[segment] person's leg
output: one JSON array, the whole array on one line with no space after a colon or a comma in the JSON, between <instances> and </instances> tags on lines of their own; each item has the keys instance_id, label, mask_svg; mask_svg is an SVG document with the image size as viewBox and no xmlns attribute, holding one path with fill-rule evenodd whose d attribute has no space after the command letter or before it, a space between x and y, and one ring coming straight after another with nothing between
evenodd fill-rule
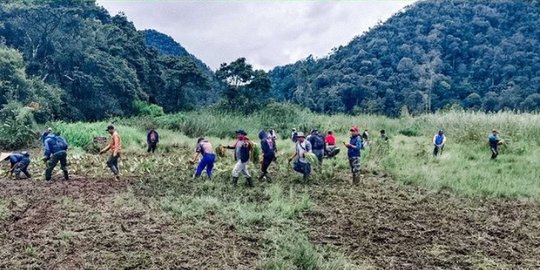
<instances>
[{"instance_id":1,"label":"person's leg","mask_svg":"<svg viewBox=\"0 0 540 270\"><path fill-rule=\"evenodd\" d=\"M61 153L59 153L58 158L60 162L61 168L61 169L63 172L64 178L65 180L69 180L69 176L67 164L67 153L65 152Z\"/></svg>"},{"instance_id":2,"label":"person's leg","mask_svg":"<svg viewBox=\"0 0 540 270\"><path fill-rule=\"evenodd\" d=\"M233 168L232 173L232 183L235 187L237 184L239 175L242 169L241 166L241 161L237 161L237 162Z\"/></svg>"},{"instance_id":3,"label":"person's leg","mask_svg":"<svg viewBox=\"0 0 540 270\"><path fill-rule=\"evenodd\" d=\"M149 143L148 142L147 151L149 153L150 153L152 149L152 145Z\"/></svg>"},{"instance_id":4,"label":"person's leg","mask_svg":"<svg viewBox=\"0 0 540 270\"><path fill-rule=\"evenodd\" d=\"M206 170L207 174L210 179L212 178L212 173L214 165L215 159L215 155L210 155L209 154L207 163L206 168Z\"/></svg>"},{"instance_id":5,"label":"person's leg","mask_svg":"<svg viewBox=\"0 0 540 270\"><path fill-rule=\"evenodd\" d=\"M58 163L59 159L58 161L57 155L52 155L50 159L47 163L47 168L45 172L45 177L46 181L50 181L52 177L52 172Z\"/></svg>"},{"instance_id":6,"label":"person's leg","mask_svg":"<svg viewBox=\"0 0 540 270\"><path fill-rule=\"evenodd\" d=\"M252 187L253 185L252 178L249 172L248 166L248 162L244 162L246 163L241 163L242 165L241 164L242 169L241 170L242 174L246 177L246 182L247 186Z\"/></svg>"},{"instance_id":7,"label":"person's leg","mask_svg":"<svg viewBox=\"0 0 540 270\"><path fill-rule=\"evenodd\" d=\"M360 157L351 157L350 159L351 173L352 171L353 180L353 184L358 184L359 180L360 166Z\"/></svg>"},{"instance_id":8,"label":"person's leg","mask_svg":"<svg viewBox=\"0 0 540 270\"><path fill-rule=\"evenodd\" d=\"M261 167L261 175L259 176L259 180L261 180L268 174L268 170L269 166L271 163L273 159L273 157L265 156L264 155Z\"/></svg>"},{"instance_id":9,"label":"person's leg","mask_svg":"<svg viewBox=\"0 0 540 270\"><path fill-rule=\"evenodd\" d=\"M433 156L437 156L439 148L437 148L439 147L435 145L434 148L433 152Z\"/></svg>"},{"instance_id":10,"label":"person's leg","mask_svg":"<svg viewBox=\"0 0 540 270\"><path fill-rule=\"evenodd\" d=\"M31 175L28 171L28 169L30 162L25 162L21 169L21 172L24 173L27 178L31 178Z\"/></svg>"},{"instance_id":11,"label":"person's leg","mask_svg":"<svg viewBox=\"0 0 540 270\"><path fill-rule=\"evenodd\" d=\"M155 143L152 144L152 148L151 152L154 153L157 148L157 144Z\"/></svg>"},{"instance_id":12,"label":"person's leg","mask_svg":"<svg viewBox=\"0 0 540 270\"><path fill-rule=\"evenodd\" d=\"M196 169L195 173L195 177L200 177L202 173L202 172L207 165L207 162L204 156L203 157L200 161Z\"/></svg>"},{"instance_id":13,"label":"person's leg","mask_svg":"<svg viewBox=\"0 0 540 270\"><path fill-rule=\"evenodd\" d=\"M108 159L107 161L107 165L113 173L115 177L116 176L118 175L118 170L117 166L118 158L111 155Z\"/></svg>"}]
</instances>

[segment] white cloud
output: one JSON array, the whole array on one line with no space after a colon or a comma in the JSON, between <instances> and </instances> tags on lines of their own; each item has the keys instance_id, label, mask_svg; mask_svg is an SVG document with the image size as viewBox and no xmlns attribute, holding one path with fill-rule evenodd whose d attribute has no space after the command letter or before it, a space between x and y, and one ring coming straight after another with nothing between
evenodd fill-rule
<instances>
[{"instance_id":1,"label":"white cloud","mask_svg":"<svg viewBox=\"0 0 540 270\"><path fill-rule=\"evenodd\" d=\"M221 63L233 61L239 57L246 57L256 68L270 69L275 66L291 63L311 55L318 57L327 55L333 47L347 44L353 37L361 34L379 22L385 20L405 6L414 2L413 0L388 1L234 1L136 1L98 0L98 4L106 7L113 16L122 10L138 29L155 29L171 36L189 51L198 57L214 69L218 68Z\"/></svg>"}]
</instances>

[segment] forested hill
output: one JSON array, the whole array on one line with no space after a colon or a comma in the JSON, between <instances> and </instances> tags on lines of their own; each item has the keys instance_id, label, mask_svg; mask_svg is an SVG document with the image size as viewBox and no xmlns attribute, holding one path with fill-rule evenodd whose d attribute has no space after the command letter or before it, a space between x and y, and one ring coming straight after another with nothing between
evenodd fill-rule
<instances>
[{"instance_id":1,"label":"forested hill","mask_svg":"<svg viewBox=\"0 0 540 270\"><path fill-rule=\"evenodd\" d=\"M111 16L104 8L97 6L94 0L33 0L18 1L2 0L0 4L0 56L0 108L9 103L9 108L32 103L39 103L38 120L60 119L81 120L95 120L113 116L126 116L135 114L138 107L133 105L135 100L153 100L167 111L176 111L186 109L213 102L219 90L208 73L208 68L190 55L162 55L156 50L146 46L144 33L137 31L132 23L122 14Z\"/></svg>"},{"instance_id":2,"label":"forested hill","mask_svg":"<svg viewBox=\"0 0 540 270\"><path fill-rule=\"evenodd\" d=\"M202 61L193 55L188 52L185 48L171 37L167 35L152 29L148 29L143 31L142 32L145 38L145 44L149 47L153 48L163 55L174 56L181 56L187 58L194 63L209 80L209 84L216 92L220 92L222 88L219 81L216 77L214 72ZM207 96L208 102L213 102L217 101L218 95L212 95L208 97Z\"/></svg>"},{"instance_id":3,"label":"forested hill","mask_svg":"<svg viewBox=\"0 0 540 270\"><path fill-rule=\"evenodd\" d=\"M336 49L328 57L318 60L309 58L291 65L275 68L271 73L274 95L282 100L290 100L320 112L345 112L362 111L397 116L404 105L413 113L436 110L455 104L474 110L493 111L512 109L531 111L540 109L540 1L499 1L483 0L474 1L454 0L438 1L420 1L355 39L347 45Z\"/></svg>"}]
</instances>

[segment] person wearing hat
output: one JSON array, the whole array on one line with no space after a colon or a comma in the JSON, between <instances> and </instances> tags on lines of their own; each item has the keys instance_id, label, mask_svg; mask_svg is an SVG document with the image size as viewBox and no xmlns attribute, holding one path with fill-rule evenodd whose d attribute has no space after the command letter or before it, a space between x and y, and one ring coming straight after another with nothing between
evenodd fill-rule
<instances>
[{"instance_id":1,"label":"person wearing hat","mask_svg":"<svg viewBox=\"0 0 540 270\"><path fill-rule=\"evenodd\" d=\"M246 178L246 186L253 187L252 177L249 172L248 165L250 158L250 153L252 146L250 142L246 132L241 129L236 131L237 140L231 145L226 146L223 148L230 149L234 149L234 156L236 163L232 171L232 183L235 187L237 185L240 174L243 174Z\"/></svg>"},{"instance_id":2,"label":"person wearing hat","mask_svg":"<svg viewBox=\"0 0 540 270\"><path fill-rule=\"evenodd\" d=\"M305 136L303 132L297 132L297 139L295 147L295 154L289 159L289 163L294 160L293 169L298 172L303 174L304 181L307 181L311 172L311 166L309 162L305 158L306 153L310 153L312 150L312 146L310 142L306 140Z\"/></svg>"},{"instance_id":3,"label":"person wearing hat","mask_svg":"<svg viewBox=\"0 0 540 270\"><path fill-rule=\"evenodd\" d=\"M362 138L359 134L359 130L357 127L353 127L350 129L351 135L349 143L344 143L345 147L347 147L348 151L348 155L349 163L352 175L353 184L358 184L359 182L360 167L361 155L361 150L363 147L363 143Z\"/></svg>"},{"instance_id":4,"label":"person wearing hat","mask_svg":"<svg viewBox=\"0 0 540 270\"><path fill-rule=\"evenodd\" d=\"M41 141L42 145L44 145L46 137L53 132L52 128L50 127L48 128L42 133L41 137Z\"/></svg>"},{"instance_id":5,"label":"person wearing hat","mask_svg":"<svg viewBox=\"0 0 540 270\"><path fill-rule=\"evenodd\" d=\"M47 166L45 173L45 180L49 182L52 178L52 172L59 162L64 176L64 180L69 180L69 175L67 165L67 150L69 146L65 138L56 135L51 132L46 138L44 144L44 161L46 162Z\"/></svg>"},{"instance_id":6,"label":"person wearing hat","mask_svg":"<svg viewBox=\"0 0 540 270\"><path fill-rule=\"evenodd\" d=\"M22 178L20 176L21 172L24 173L27 178L31 178L31 176L27 169L30 163L30 156L28 152L24 151L20 153L12 153L7 156L4 160L9 160L10 162L10 171L7 173L12 176L14 173L16 178L18 179Z\"/></svg>"},{"instance_id":7,"label":"person wearing hat","mask_svg":"<svg viewBox=\"0 0 540 270\"><path fill-rule=\"evenodd\" d=\"M498 131L495 129L493 129L491 134L489 135L488 140L490 148L492 154L491 159L496 159L499 154L498 149L498 145L502 143L501 142L498 136Z\"/></svg>"},{"instance_id":8,"label":"person wearing hat","mask_svg":"<svg viewBox=\"0 0 540 270\"><path fill-rule=\"evenodd\" d=\"M442 129L440 129L437 134L433 137L434 150L433 151L433 156L442 155L443 150L447 139L446 138Z\"/></svg>"},{"instance_id":9,"label":"person wearing hat","mask_svg":"<svg viewBox=\"0 0 540 270\"><path fill-rule=\"evenodd\" d=\"M109 125L106 130L111 136L110 142L105 148L100 151L100 155L108 151L112 152L106 163L112 172L116 180L119 180L119 171L118 162L120 158L121 150L121 139L118 133L115 129L113 125Z\"/></svg>"}]
</instances>

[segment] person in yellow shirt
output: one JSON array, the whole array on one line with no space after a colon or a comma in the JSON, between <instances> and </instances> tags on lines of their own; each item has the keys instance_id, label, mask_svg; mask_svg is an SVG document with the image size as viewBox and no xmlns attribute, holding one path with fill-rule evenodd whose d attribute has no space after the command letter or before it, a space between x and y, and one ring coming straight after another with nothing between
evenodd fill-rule
<instances>
[{"instance_id":1,"label":"person in yellow shirt","mask_svg":"<svg viewBox=\"0 0 540 270\"><path fill-rule=\"evenodd\" d=\"M119 180L119 171L118 162L120 158L121 148L121 141L120 137L118 133L112 125L109 125L106 130L111 136L111 140L109 144L105 148L100 151L100 155L108 151L112 152L107 161L107 166L110 168L114 175L116 180Z\"/></svg>"}]
</instances>

